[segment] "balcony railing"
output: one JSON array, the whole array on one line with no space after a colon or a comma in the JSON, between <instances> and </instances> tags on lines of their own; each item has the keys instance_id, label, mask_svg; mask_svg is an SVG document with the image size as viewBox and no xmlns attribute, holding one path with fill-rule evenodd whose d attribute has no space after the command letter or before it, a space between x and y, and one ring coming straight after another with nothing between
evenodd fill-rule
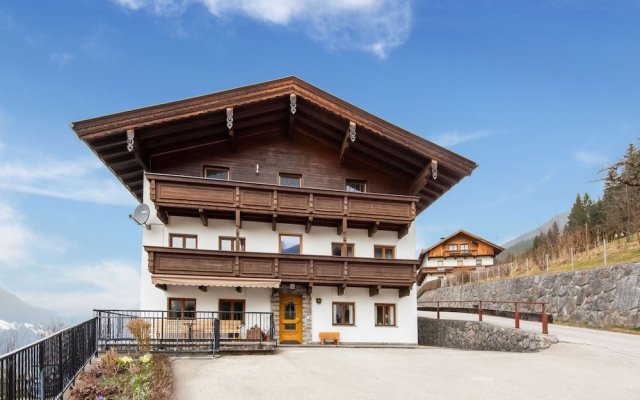
<instances>
[{"instance_id":1,"label":"balcony railing","mask_svg":"<svg viewBox=\"0 0 640 400\"><path fill-rule=\"evenodd\" d=\"M247 278L268 278L279 279L284 283L312 283L322 285L375 286L394 288L406 288L412 286L416 278L416 269L419 264L419 260L365 258L267 253L218 251L145 246L148 256L148 267L151 274L174 275L183 275L228 278L232 277Z\"/></svg>"},{"instance_id":2,"label":"balcony railing","mask_svg":"<svg viewBox=\"0 0 640 400\"><path fill-rule=\"evenodd\" d=\"M98 343L101 350L114 349L121 351L139 350L139 345L127 327L128 323L134 320L143 320L149 325L149 343L151 351L160 352L216 352L228 342L254 343L259 347L273 343L274 334L273 313L268 312L200 311L187 311L178 319L171 311L151 310L94 310L97 321Z\"/></svg>"},{"instance_id":3,"label":"balcony railing","mask_svg":"<svg viewBox=\"0 0 640 400\"><path fill-rule=\"evenodd\" d=\"M150 184L150 196L159 212L160 219L166 219L165 215L189 215L200 216L205 224L205 218L234 218L238 210L242 219L250 220L308 224L315 225L338 226L346 217L349 227L402 231L415 219L418 197L386 194L348 192L335 190L293 187L236 181L230 181L162 174L146 174Z\"/></svg>"}]
</instances>

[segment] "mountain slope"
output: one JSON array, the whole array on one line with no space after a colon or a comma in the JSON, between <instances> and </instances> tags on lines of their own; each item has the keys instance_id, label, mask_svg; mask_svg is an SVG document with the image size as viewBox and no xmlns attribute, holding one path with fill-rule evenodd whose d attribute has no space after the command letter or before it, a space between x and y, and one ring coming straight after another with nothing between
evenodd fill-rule
<instances>
[{"instance_id":1,"label":"mountain slope","mask_svg":"<svg viewBox=\"0 0 640 400\"><path fill-rule=\"evenodd\" d=\"M548 221L536 228L522 234L514 239L507 242L502 245L505 249L500 255L501 259L515 252L527 250L533 246L533 241L536 236L541 233L546 233L552 226L555 221L562 232L568 218L569 212L564 212L556 215Z\"/></svg>"},{"instance_id":2,"label":"mountain slope","mask_svg":"<svg viewBox=\"0 0 640 400\"><path fill-rule=\"evenodd\" d=\"M58 315L52 311L41 308L35 307L25 302L13 294L1 288L0 289L0 304L2 305L0 308L0 320L15 323L28 323L36 325L44 325L50 323L51 321L59 319Z\"/></svg>"}]
</instances>

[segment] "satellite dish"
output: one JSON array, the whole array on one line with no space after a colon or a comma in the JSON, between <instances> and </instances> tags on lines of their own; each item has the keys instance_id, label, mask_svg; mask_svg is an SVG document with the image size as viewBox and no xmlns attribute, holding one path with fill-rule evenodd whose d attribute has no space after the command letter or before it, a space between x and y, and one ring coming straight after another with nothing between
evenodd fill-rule
<instances>
[{"instance_id":1,"label":"satellite dish","mask_svg":"<svg viewBox=\"0 0 640 400\"><path fill-rule=\"evenodd\" d=\"M133 215L129 215L130 218L134 220L137 224L141 225L145 225L149 218L150 214L150 208L145 204L139 204L135 209Z\"/></svg>"}]
</instances>

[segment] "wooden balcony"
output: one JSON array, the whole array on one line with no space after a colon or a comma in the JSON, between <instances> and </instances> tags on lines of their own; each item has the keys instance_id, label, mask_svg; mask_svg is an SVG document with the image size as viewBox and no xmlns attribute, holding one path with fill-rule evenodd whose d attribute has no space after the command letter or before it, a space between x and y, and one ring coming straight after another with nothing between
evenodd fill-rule
<instances>
[{"instance_id":1,"label":"wooden balcony","mask_svg":"<svg viewBox=\"0 0 640 400\"><path fill-rule=\"evenodd\" d=\"M473 257L478 256L478 251L476 250L445 250L444 252L444 256L447 257Z\"/></svg>"},{"instance_id":2,"label":"wooden balcony","mask_svg":"<svg viewBox=\"0 0 640 400\"><path fill-rule=\"evenodd\" d=\"M155 174L146 174L150 184L150 196L156 207L160 219L166 224L170 215L199 217L206 226L209 218L235 219L237 224L241 224L242 220L271 222L275 231L277 223L305 224L308 233L313 226L332 226L341 229L352 228L369 230L369 235L373 236L377 230L397 231L399 237L404 236L416 215L416 204L419 197L369 193L359 193L322 189L292 187L236 181L229 181L183 176Z\"/></svg>"},{"instance_id":3,"label":"wooden balcony","mask_svg":"<svg viewBox=\"0 0 640 400\"><path fill-rule=\"evenodd\" d=\"M271 253L237 252L144 246L148 256L148 270L154 275L173 275L200 276L210 278L265 278L280 279L284 284L295 283L318 285L337 286L343 290L347 286L369 287L375 290L382 288L401 288L401 295L407 295L416 278L416 270L419 260L362 258L309 255L298 255Z\"/></svg>"}]
</instances>

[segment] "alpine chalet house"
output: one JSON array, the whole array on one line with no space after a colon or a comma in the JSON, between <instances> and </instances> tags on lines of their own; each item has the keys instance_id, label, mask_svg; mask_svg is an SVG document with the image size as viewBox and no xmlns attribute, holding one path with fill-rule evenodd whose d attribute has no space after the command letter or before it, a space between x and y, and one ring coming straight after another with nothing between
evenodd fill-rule
<instances>
[{"instance_id":1,"label":"alpine chalet house","mask_svg":"<svg viewBox=\"0 0 640 400\"><path fill-rule=\"evenodd\" d=\"M459 272L467 272L493 266L495 261L495 257L504 250L502 247L492 243L487 240L461 229L446 238L442 238L439 242L421 252L420 257L421 268L419 272L419 285L424 280L428 281L441 278L448 274Z\"/></svg>"},{"instance_id":2,"label":"alpine chalet house","mask_svg":"<svg viewBox=\"0 0 640 400\"><path fill-rule=\"evenodd\" d=\"M321 333L339 336L342 342L379 343L417 343L416 278L419 262L416 258L415 217L474 169L477 164L370 114L295 77L291 77L72 123L72 128L140 203L148 204L152 215L143 231L140 306L142 310L168 310L175 319L194 319L194 311L220 311L222 339L247 338L253 326L244 315L256 312L273 313L272 334L261 332L275 342L305 343L320 342Z\"/></svg>"}]
</instances>

